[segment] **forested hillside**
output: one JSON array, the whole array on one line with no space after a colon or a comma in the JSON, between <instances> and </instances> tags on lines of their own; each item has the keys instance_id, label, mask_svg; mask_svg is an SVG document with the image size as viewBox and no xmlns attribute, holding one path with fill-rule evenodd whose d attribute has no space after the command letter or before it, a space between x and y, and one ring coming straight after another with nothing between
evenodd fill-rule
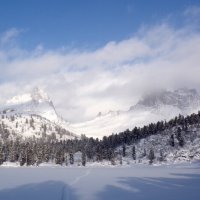
<instances>
[{"instance_id":1,"label":"forested hillside","mask_svg":"<svg viewBox=\"0 0 200 200\"><path fill-rule=\"evenodd\" d=\"M6 125L5 127L3 116L2 118L0 128L1 139L0 146L0 164L7 162L17 162L21 165L38 165L42 163L47 162L63 165L76 164L76 158L79 154L79 164L85 165L92 162L101 162L108 160L113 165L133 162L136 163L149 163L187 161L196 159L200 159L200 112L186 117L180 115L167 122L162 121L150 124L141 128L136 127L132 130L127 130L123 132L105 137L101 140L87 137L82 134L81 139L71 139L61 140L52 133L52 135L47 137L45 134L47 128L45 124L38 130L38 134L42 134L42 137L33 137L25 138L21 137L10 137L10 135L15 136L15 133L11 133ZM31 119L25 119L31 128L34 129L34 124L35 116ZM48 129L52 129L52 131L56 131L56 127L48 127ZM62 134L62 130L57 129L57 134ZM8 120L17 120L12 117ZM19 121L16 121L16 126L18 126ZM64 136L67 133L63 133Z\"/></svg>"}]
</instances>

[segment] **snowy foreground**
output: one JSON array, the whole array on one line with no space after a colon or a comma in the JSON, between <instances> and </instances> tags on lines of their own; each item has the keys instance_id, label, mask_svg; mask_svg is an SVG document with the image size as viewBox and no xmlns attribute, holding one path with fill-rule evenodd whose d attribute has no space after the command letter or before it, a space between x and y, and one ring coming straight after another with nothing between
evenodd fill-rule
<instances>
[{"instance_id":1,"label":"snowy foreground","mask_svg":"<svg viewBox=\"0 0 200 200\"><path fill-rule=\"evenodd\" d=\"M129 167L88 167L66 168L58 167L54 168L46 167L20 167L14 168L0 167L0 200L79 200L77 199L84 200L136 200L162 200L179 200L200 200L200 164L196 163L194 164L188 164L164 166L153 166L137 165Z\"/></svg>"}]
</instances>

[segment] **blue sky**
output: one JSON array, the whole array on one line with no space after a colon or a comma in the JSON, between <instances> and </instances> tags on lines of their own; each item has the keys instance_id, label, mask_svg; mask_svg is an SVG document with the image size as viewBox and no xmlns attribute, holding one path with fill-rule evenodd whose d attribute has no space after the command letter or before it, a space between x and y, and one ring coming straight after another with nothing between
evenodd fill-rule
<instances>
[{"instance_id":1,"label":"blue sky","mask_svg":"<svg viewBox=\"0 0 200 200\"><path fill-rule=\"evenodd\" d=\"M180 13L189 6L200 5L200 0L171 0L167 1L163 0L16 0L0 0L0 32L4 32L4 31L14 27L24 32L18 39L22 48L31 49L40 44L49 49L59 48L63 46L96 48L104 45L110 41L119 41L132 36L144 25L150 25L163 22L161 20L166 20L171 17L170 22L171 23L178 26L182 23Z\"/></svg>"},{"instance_id":2,"label":"blue sky","mask_svg":"<svg viewBox=\"0 0 200 200\"><path fill-rule=\"evenodd\" d=\"M200 14L200 1L194 0L105 0L73 0L69 1L59 0L54 1L48 0L0 0L0 104L4 105L8 99L15 95L30 92L34 86L38 86L46 91L52 99L59 114L69 121L82 121L94 118L98 112L106 113L110 110L127 110L139 100L145 93L161 89L176 89L182 87L195 88L200 91Z\"/></svg>"}]
</instances>

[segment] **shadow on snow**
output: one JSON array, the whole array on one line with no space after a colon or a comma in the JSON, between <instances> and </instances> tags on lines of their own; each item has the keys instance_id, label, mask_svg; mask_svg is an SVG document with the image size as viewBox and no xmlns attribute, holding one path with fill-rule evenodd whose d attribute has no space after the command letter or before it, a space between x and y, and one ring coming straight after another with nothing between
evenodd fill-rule
<instances>
[{"instance_id":1,"label":"shadow on snow","mask_svg":"<svg viewBox=\"0 0 200 200\"><path fill-rule=\"evenodd\" d=\"M58 181L45 181L47 182L32 184L28 184L20 186L15 188L0 190L0 200L76 200L78 199L73 189L65 183Z\"/></svg>"},{"instance_id":2,"label":"shadow on snow","mask_svg":"<svg viewBox=\"0 0 200 200\"><path fill-rule=\"evenodd\" d=\"M138 178L134 177L124 178L119 178L117 186L110 185L106 186L105 190L97 194L97 199L109 200L113 199L116 200L157 200L176 200L180 199L183 200L200 200L200 174L170 174L176 176L174 177L164 178L150 177Z\"/></svg>"},{"instance_id":3,"label":"shadow on snow","mask_svg":"<svg viewBox=\"0 0 200 200\"><path fill-rule=\"evenodd\" d=\"M178 200L178 199L185 200L200 200L200 174L179 174L172 174L171 173L172 177L163 178L159 177L122 177L118 178L116 182L111 185L107 185L103 191L96 193L96 197L92 199L86 199L89 200L129 200ZM0 200L75 200L82 199L81 196L77 196L76 192L72 187L61 181L45 181L47 182L28 184L24 185L13 188L0 190ZM87 179L84 183L87 184ZM88 184L88 190L90 190L89 186Z\"/></svg>"}]
</instances>

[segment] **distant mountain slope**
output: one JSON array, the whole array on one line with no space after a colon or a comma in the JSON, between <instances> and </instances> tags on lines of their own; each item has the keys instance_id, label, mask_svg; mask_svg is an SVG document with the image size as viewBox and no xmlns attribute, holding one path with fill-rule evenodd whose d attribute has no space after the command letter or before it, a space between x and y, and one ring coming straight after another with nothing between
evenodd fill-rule
<instances>
[{"instance_id":1,"label":"distant mountain slope","mask_svg":"<svg viewBox=\"0 0 200 200\"><path fill-rule=\"evenodd\" d=\"M29 138L41 138L45 140L53 140L51 141L60 140L73 139L78 136L67 130L61 126L42 117L38 115L21 114L7 115L1 113L0 120L0 136L5 139L9 139L24 138L22 139Z\"/></svg>"},{"instance_id":2,"label":"distant mountain slope","mask_svg":"<svg viewBox=\"0 0 200 200\"><path fill-rule=\"evenodd\" d=\"M46 93L42 90L38 88L34 88L32 92L26 94L18 95L7 101L6 105L1 108L0 113L1 114L0 119L1 129L1 133L7 133L2 137L7 137L11 138L20 137L25 138L29 137L42 138L40 137L47 138L52 138L60 140L67 139L73 139L80 136L74 134L70 129L69 131L68 123L60 118L57 114L53 103Z\"/></svg>"},{"instance_id":3,"label":"distant mountain slope","mask_svg":"<svg viewBox=\"0 0 200 200\"><path fill-rule=\"evenodd\" d=\"M72 124L70 126L72 130L76 133L81 134L86 134L87 136L100 137L100 138L105 135L109 135L113 133L117 133L125 130L126 129L131 129L137 126L142 126L148 124L152 122L156 122L162 120L168 120L180 114L185 115L190 114L199 110L200 106L200 97L196 90L183 88L184 89L180 89L173 91L165 91L167 90L160 91L154 94L150 94L146 96L142 99L135 105L130 107L129 111L112 111L106 114L99 114L95 119L88 121L80 123Z\"/></svg>"},{"instance_id":4,"label":"distant mountain slope","mask_svg":"<svg viewBox=\"0 0 200 200\"><path fill-rule=\"evenodd\" d=\"M133 110L136 108L141 106L154 108L158 108L164 105L167 106L171 106L175 107L179 109L183 112L191 111L191 109L195 109L200 106L200 97L196 90L194 89L193 89L182 88L174 91L170 91L162 90L158 92L152 93L147 95L134 106L133 106L129 109Z\"/></svg>"}]
</instances>

